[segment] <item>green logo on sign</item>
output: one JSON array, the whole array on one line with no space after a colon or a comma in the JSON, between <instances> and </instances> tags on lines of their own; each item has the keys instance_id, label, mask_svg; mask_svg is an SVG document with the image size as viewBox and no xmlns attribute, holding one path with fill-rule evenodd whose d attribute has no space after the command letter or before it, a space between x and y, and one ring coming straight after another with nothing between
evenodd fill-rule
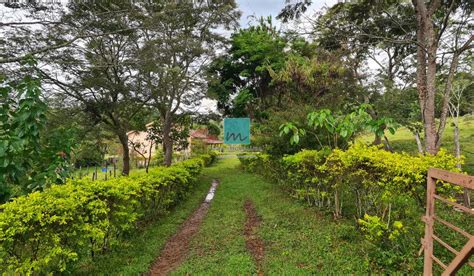
<instances>
[{"instance_id":1,"label":"green logo on sign","mask_svg":"<svg viewBox=\"0 0 474 276\"><path fill-rule=\"evenodd\" d=\"M246 145L250 144L250 118L224 118L224 143L227 144L246 144Z\"/></svg>"}]
</instances>

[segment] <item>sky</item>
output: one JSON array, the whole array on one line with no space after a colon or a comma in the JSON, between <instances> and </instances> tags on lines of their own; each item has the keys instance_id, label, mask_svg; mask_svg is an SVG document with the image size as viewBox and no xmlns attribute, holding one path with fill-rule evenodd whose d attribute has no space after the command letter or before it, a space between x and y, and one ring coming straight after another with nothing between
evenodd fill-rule
<instances>
[{"instance_id":1,"label":"sky","mask_svg":"<svg viewBox=\"0 0 474 276\"><path fill-rule=\"evenodd\" d=\"M251 19L248 17L254 16L258 18L262 16L267 17L265 16L271 15L275 18L281 10L285 5L285 0L236 0L240 10L242 11L242 16L240 22L241 27L246 27ZM311 6L307 12L310 13L314 12L315 10L319 10L325 6L330 6L338 2L338 0L313 0Z\"/></svg>"}]
</instances>

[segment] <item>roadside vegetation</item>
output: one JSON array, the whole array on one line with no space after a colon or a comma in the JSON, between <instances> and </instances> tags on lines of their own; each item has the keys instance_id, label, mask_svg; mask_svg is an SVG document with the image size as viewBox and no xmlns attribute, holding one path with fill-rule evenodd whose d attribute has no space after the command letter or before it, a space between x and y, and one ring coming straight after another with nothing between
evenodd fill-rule
<instances>
[{"instance_id":1,"label":"roadside vegetation","mask_svg":"<svg viewBox=\"0 0 474 276\"><path fill-rule=\"evenodd\" d=\"M450 175L474 174L474 8L473 0L341 1L313 11L313 0L274 0L278 14L249 17L241 13L242 4L261 5L262 1L233 0L217 1L0 1L0 20L0 274L167 274L305 274L420 274L423 268L421 252L431 246L421 247L424 225L420 219L427 205L426 185L429 168L438 168ZM437 181L436 193L449 199L442 204L436 203L436 216L443 217L473 235L472 190ZM434 234L455 248L444 249L437 240L434 254L447 265L467 241L437 222ZM221 182L213 202L192 212L212 178ZM242 118L251 125L245 133L230 133L226 118ZM186 240L178 255L169 249L177 241ZM472 275L472 266L466 265L459 273ZM161 254L176 257L171 265ZM207 169L219 153L222 160ZM234 146L233 141L251 144Z\"/></svg>"},{"instance_id":2,"label":"roadside vegetation","mask_svg":"<svg viewBox=\"0 0 474 276\"><path fill-rule=\"evenodd\" d=\"M106 181L70 180L63 186L56 185L42 192L35 192L28 195L19 197L1 206L0 219L0 240L1 270L6 273L14 271L19 273L58 272L69 270L72 264L87 257L92 258L106 253L136 229L140 224L152 221L183 199L193 186L203 167L212 163L215 155L205 155L187 160L170 167L156 169L148 173L143 173L128 177L123 177Z\"/></svg>"}]
</instances>

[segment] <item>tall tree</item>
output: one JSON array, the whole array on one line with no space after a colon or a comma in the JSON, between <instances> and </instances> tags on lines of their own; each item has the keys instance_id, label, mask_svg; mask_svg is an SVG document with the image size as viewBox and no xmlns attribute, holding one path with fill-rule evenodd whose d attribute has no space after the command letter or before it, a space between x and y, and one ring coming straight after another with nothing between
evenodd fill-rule
<instances>
[{"instance_id":1,"label":"tall tree","mask_svg":"<svg viewBox=\"0 0 474 276\"><path fill-rule=\"evenodd\" d=\"M171 135L171 129L177 117L185 107L189 109L199 104L200 100L205 96L206 87L203 75L206 67L224 41L223 32L218 32L218 28L228 29L235 26L239 13L233 0L224 1L164 1L150 2L143 5L135 17L141 29L141 35L138 43L142 44L139 53L139 71L142 84L152 99L152 106L157 109L163 124L162 128L164 155L164 165L170 165L172 160L173 142Z\"/></svg>"},{"instance_id":2,"label":"tall tree","mask_svg":"<svg viewBox=\"0 0 474 276\"><path fill-rule=\"evenodd\" d=\"M329 13L345 7L352 12L344 16L342 23L343 30L347 30L347 23L356 26L368 26L359 24L367 21L369 28L361 28L356 34L358 39L365 38L377 41L377 48L381 45L398 45L403 44L416 47L415 59L417 63L416 72L416 85L419 97L419 102L425 137L425 149L428 153L436 154L441 145L442 135L445 128L452 83L460 61L473 46L472 23L472 13L473 5L471 1L457 0L447 1L433 0L428 3L423 0L413 0L411 6L407 3L398 1L376 2L367 0L354 3L338 3L327 12ZM442 73L446 75L442 95L442 102L438 126L435 120L436 110L435 106L436 82ZM298 1L298 5L290 4L281 12L280 16L287 19L297 17L312 1ZM388 21L393 28L386 30L374 26L370 27L372 22L376 22L380 15L385 13ZM332 24L332 31L337 34L340 28L339 24ZM405 17L394 16L393 11L404 11ZM389 68L396 69L393 65L394 59L389 57L388 62ZM412 25L405 22L412 22L416 23L416 28L406 28Z\"/></svg>"},{"instance_id":3,"label":"tall tree","mask_svg":"<svg viewBox=\"0 0 474 276\"><path fill-rule=\"evenodd\" d=\"M441 145L442 135L444 131L447 119L450 99L454 77L456 73L461 55L474 46L474 36L472 33L472 13L473 4L468 1L454 1L442 2L438 0L431 1L428 5L424 0L413 0L412 3L415 9L417 26L416 37L417 51L416 55L417 65L417 86L425 133L425 143L426 151L432 154L436 154ZM448 73L443 90L443 100L440 118L438 126L436 125L435 114L436 79L441 62L438 51L441 46L447 52L451 55L451 60ZM446 37L445 32L450 31L451 38Z\"/></svg>"},{"instance_id":4,"label":"tall tree","mask_svg":"<svg viewBox=\"0 0 474 276\"><path fill-rule=\"evenodd\" d=\"M51 62L51 66L40 71L45 79L54 85L56 94L65 98L70 105L80 105L94 123L100 123L116 135L122 146L123 158L123 164L122 175L128 175L130 168L130 158L128 138L126 134L133 124L135 120L139 120L141 113L146 112L144 106L149 98L143 92L138 81L135 56L139 46L136 42L138 38L136 28L129 15L134 11L134 6L125 2L120 5L112 3L94 3L70 2L68 12L63 15L61 26L51 30L51 36L58 40L65 40L69 37L82 37L63 50L49 52L46 60Z\"/></svg>"},{"instance_id":5,"label":"tall tree","mask_svg":"<svg viewBox=\"0 0 474 276\"><path fill-rule=\"evenodd\" d=\"M219 108L226 114L231 114L235 116L248 116L259 119L260 113L271 105L272 98L277 91L271 87L271 80L270 71L278 71L284 66L286 53L284 52L287 42L279 31L273 25L270 17L265 19L261 17L258 25L252 26L245 29L241 29L232 35L230 43L230 49L223 55L214 60L212 65L208 71L209 95L217 99Z\"/></svg>"}]
</instances>

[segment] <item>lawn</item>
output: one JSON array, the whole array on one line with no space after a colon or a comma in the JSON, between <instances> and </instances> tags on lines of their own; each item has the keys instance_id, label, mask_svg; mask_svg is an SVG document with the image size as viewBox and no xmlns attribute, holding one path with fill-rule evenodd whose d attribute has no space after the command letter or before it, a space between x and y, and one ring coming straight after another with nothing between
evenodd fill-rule
<instances>
[{"instance_id":1,"label":"lawn","mask_svg":"<svg viewBox=\"0 0 474 276\"><path fill-rule=\"evenodd\" d=\"M465 162L463 169L470 174L474 176L474 116L471 115L460 118L460 135L461 149L462 153L465 157ZM398 129L394 135L387 132L387 136L395 151L404 151L415 154L418 152L416 142L412 133L406 128L403 127ZM443 135L442 146L454 154L453 127L449 120ZM365 142L371 142L373 139L372 135L363 135L360 139Z\"/></svg>"},{"instance_id":2,"label":"lawn","mask_svg":"<svg viewBox=\"0 0 474 276\"><path fill-rule=\"evenodd\" d=\"M263 261L263 270L265 274L283 274L287 275L337 272L344 273L363 273L367 271L363 241L352 227L352 222L344 221L335 221L331 218L301 204L289 197L275 185L266 181L259 176L246 173L240 170L237 157L220 159L217 164L204 170L195 188L186 200L182 202L165 217L144 227L124 240L111 252L80 263L73 273L83 275L135 275L147 272L150 266L158 255L169 237L173 235L188 216L197 208L204 198L212 180L216 178L221 180L215 197L199 232L192 241L188 258L171 275L203 274L226 275L248 275L256 272L255 262L246 247L244 234L245 214L243 207L245 200L251 200L262 221L256 233L264 241L265 253Z\"/></svg>"},{"instance_id":3,"label":"lawn","mask_svg":"<svg viewBox=\"0 0 474 276\"><path fill-rule=\"evenodd\" d=\"M245 220L244 202L248 199L252 201L261 220L257 233L264 242L265 250L263 261L263 274L286 275L340 273L363 273L367 272L365 248L361 238L353 228L353 222L340 220L336 222L331 218L301 204L289 197L277 186L255 175L243 172L238 168L239 162L236 158L227 158L219 161L213 172L208 169L208 175L212 178L218 178L221 182L208 214L203 223L200 231L192 242L189 258L171 275L186 275L190 274L209 275L248 275L256 273L256 265L245 244L244 230Z\"/></svg>"}]
</instances>

